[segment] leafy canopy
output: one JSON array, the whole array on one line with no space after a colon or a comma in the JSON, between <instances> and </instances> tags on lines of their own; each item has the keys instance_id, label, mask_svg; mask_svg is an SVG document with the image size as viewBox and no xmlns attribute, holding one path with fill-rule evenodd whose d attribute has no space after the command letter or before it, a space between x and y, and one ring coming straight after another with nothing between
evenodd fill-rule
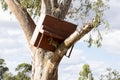
<instances>
[{"instance_id":1,"label":"leafy canopy","mask_svg":"<svg viewBox=\"0 0 120 80\"><path fill-rule=\"evenodd\" d=\"M101 74L100 79L101 80L120 80L120 72L116 70L110 69L112 68L107 68L105 73L103 74Z\"/></svg>"},{"instance_id":2,"label":"leafy canopy","mask_svg":"<svg viewBox=\"0 0 120 80\"><path fill-rule=\"evenodd\" d=\"M21 4L22 8L27 10L31 16L36 17L36 16L40 16L41 2L41 0L16 0ZM6 10L8 10L8 6L5 1L6 0L1 0L2 9L5 11Z\"/></svg>"},{"instance_id":3,"label":"leafy canopy","mask_svg":"<svg viewBox=\"0 0 120 80\"><path fill-rule=\"evenodd\" d=\"M91 21L94 21L95 17L97 16L96 20L97 19L93 24L94 24L94 29L93 31L89 33L89 36L87 40L84 41L89 43L88 47L89 47L93 44L94 44L98 47L102 46L101 45L102 37L100 31L101 30L97 27L101 25L103 26L104 25L106 30L107 29L108 29L109 24L108 23L105 19L104 15L106 14L104 12L108 9L109 9L107 2L110 0L72 0L72 2L68 13L66 17L66 19L69 19L67 20L71 19L75 20L75 23L79 25L83 25L87 24ZM22 8L27 10L30 15L34 18L39 17L41 12L40 13L41 5L41 0L15 0L17 1L21 4ZM3 10L8 10L8 7L6 3L5 4L5 0L1 0L1 3ZM64 0L61 0L61 2L59 0L58 1L59 6L60 4L61 3L63 2L64 4ZM94 39L93 36L96 36ZM75 3L80 3L78 4ZM95 34L97 35L94 35Z\"/></svg>"},{"instance_id":4,"label":"leafy canopy","mask_svg":"<svg viewBox=\"0 0 120 80\"><path fill-rule=\"evenodd\" d=\"M2 74L2 79L5 80L31 80L30 77L31 79L31 74L32 66L31 65L26 63L21 63L23 64L19 64L16 68L15 71L16 69L17 73L18 74L14 75L10 72L9 72ZM1 80L1 79L0 78L0 80Z\"/></svg>"}]
</instances>

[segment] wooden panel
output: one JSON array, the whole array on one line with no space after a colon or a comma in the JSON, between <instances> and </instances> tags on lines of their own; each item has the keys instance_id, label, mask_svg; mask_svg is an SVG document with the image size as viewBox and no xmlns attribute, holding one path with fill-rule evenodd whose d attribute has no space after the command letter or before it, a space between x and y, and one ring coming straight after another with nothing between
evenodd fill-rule
<instances>
[{"instance_id":1,"label":"wooden panel","mask_svg":"<svg viewBox=\"0 0 120 80\"><path fill-rule=\"evenodd\" d=\"M41 33L39 32L34 33L35 36L33 37L32 38L30 42L30 43L36 47L45 49L46 50L53 51L53 53L58 45L59 44L63 42L64 40L63 39L59 39L46 35L49 33L45 34L45 32ZM43 38L42 36L43 34ZM40 40L41 40L41 41L40 42Z\"/></svg>"},{"instance_id":2,"label":"wooden panel","mask_svg":"<svg viewBox=\"0 0 120 80\"><path fill-rule=\"evenodd\" d=\"M45 33L48 37L49 36L62 40L64 40L64 37L61 36L53 33L54 32L51 32L44 30L44 35Z\"/></svg>"},{"instance_id":3,"label":"wooden panel","mask_svg":"<svg viewBox=\"0 0 120 80\"><path fill-rule=\"evenodd\" d=\"M61 20L48 15L46 15L46 16L43 23L44 27L43 25L43 29L49 32L60 36L64 38L65 39L76 30L77 25L64 21L61 21Z\"/></svg>"},{"instance_id":4,"label":"wooden panel","mask_svg":"<svg viewBox=\"0 0 120 80\"><path fill-rule=\"evenodd\" d=\"M40 34L39 30L38 32L36 28L35 30L32 37L30 42L33 46L37 47L42 34L41 32Z\"/></svg>"},{"instance_id":5,"label":"wooden panel","mask_svg":"<svg viewBox=\"0 0 120 80\"><path fill-rule=\"evenodd\" d=\"M56 38L54 38L49 36L43 33L43 36L40 43L39 47L45 49L45 50L49 50L54 52L56 48L57 48L59 44L63 42L64 41Z\"/></svg>"}]
</instances>

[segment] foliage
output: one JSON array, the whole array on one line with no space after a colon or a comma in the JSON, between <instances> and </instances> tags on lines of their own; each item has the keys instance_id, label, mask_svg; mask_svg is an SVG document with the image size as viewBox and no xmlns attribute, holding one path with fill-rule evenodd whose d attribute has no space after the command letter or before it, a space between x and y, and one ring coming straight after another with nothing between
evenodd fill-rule
<instances>
[{"instance_id":1,"label":"foliage","mask_svg":"<svg viewBox=\"0 0 120 80\"><path fill-rule=\"evenodd\" d=\"M115 70L110 69L112 68L108 68L107 70L106 68L106 73L101 75L100 78L100 80L120 80L120 72L119 72Z\"/></svg>"},{"instance_id":2,"label":"foliage","mask_svg":"<svg viewBox=\"0 0 120 80\"><path fill-rule=\"evenodd\" d=\"M30 80L30 77L24 74L25 73L20 73L20 72L15 76L15 80Z\"/></svg>"},{"instance_id":3,"label":"foliage","mask_svg":"<svg viewBox=\"0 0 120 80\"><path fill-rule=\"evenodd\" d=\"M89 36L87 40L84 41L88 43L89 43L88 46L89 47L93 46L91 45L93 44L98 47L101 47L102 43L101 45L102 38L102 34L101 36L100 29L97 27L101 25L106 27L105 28L107 31L109 27L108 21L105 19L104 14L105 16L105 12L108 8L109 10L108 2L110 1L106 0L74 0L73 3L74 4L74 2L79 3L79 5L75 5L71 5L71 8L68 13L68 17L74 19L77 23L79 25L85 25L92 21L94 21L95 17L98 17L96 18L97 20L93 23L94 27L94 31L93 29L89 34Z\"/></svg>"},{"instance_id":4,"label":"foliage","mask_svg":"<svg viewBox=\"0 0 120 80\"><path fill-rule=\"evenodd\" d=\"M4 79L3 78L3 76L5 73L6 72L9 70L8 67L5 66L5 62L4 59L0 59L0 80Z\"/></svg>"},{"instance_id":5,"label":"foliage","mask_svg":"<svg viewBox=\"0 0 120 80\"><path fill-rule=\"evenodd\" d=\"M7 74L6 72L3 76L3 80L16 80L15 76L13 76L13 74L9 72Z\"/></svg>"},{"instance_id":6,"label":"foliage","mask_svg":"<svg viewBox=\"0 0 120 80\"><path fill-rule=\"evenodd\" d=\"M16 69L16 71L23 72L23 73L30 72L32 68L32 66L31 65L26 63L21 63L23 64L19 64Z\"/></svg>"},{"instance_id":7,"label":"foliage","mask_svg":"<svg viewBox=\"0 0 120 80\"><path fill-rule=\"evenodd\" d=\"M92 74L90 68L88 64L84 64L82 68L82 72L81 70L79 74L80 76L78 80L93 80Z\"/></svg>"},{"instance_id":8,"label":"foliage","mask_svg":"<svg viewBox=\"0 0 120 80\"><path fill-rule=\"evenodd\" d=\"M79 25L85 25L94 19L95 19L96 16L98 16L97 21L93 23L95 28L94 29L89 35L88 39L84 41L88 43L88 47L91 47L93 44L98 47L101 47L102 36L100 32L100 29L98 29L98 26L102 25L103 23L105 27L105 29L106 29L110 28L108 27L109 25L107 21L106 19L105 21L104 14L106 13L104 13L108 8L109 10L109 7L107 3L110 0L72 0L72 1L69 11L67 15L67 19L69 16L69 18L74 19L77 23ZM39 17L41 12L40 13L41 5L41 0L16 0L21 4L22 8L27 10L31 16L35 18L35 17ZM7 10L7 6L5 2L5 0L1 0L1 2L3 10ZM73 4L77 2L78 3L80 4L78 5L79 4L75 5ZM61 1L64 3L64 0ZM92 37L97 36L94 38ZM59 2L62 0L58 1ZM99 21L99 25L98 23ZM94 35L95 34L97 35Z\"/></svg>"},{"instance_id":9,"label":"foliage","mask_svg":"<svg viewBox=\"0 0 120 80\"><path fill-rule=\"evenodd\" d=\"M28 10L28 11L30 15L33 15L33 17L40 16L41 2L41 0L18 0L20 4L21 4L24 9Z\"/></svg>"},{"instance_id":10,"label":"foliage","mask_svg":"<svg viewBox=\"0 0 120 80\"><path fill-rule=\"evenodd\" d=\"M32 66L31 65L26 63L21 63L23 64L19 64L15 70L18 71L18 74L15 76L16 80L30 80L30 76L32 68Z\"/></svg>"},{"instance_id":11,"label":"foliage","mask_svg":"<svg viewBox=\"0 0 120 80\"><path fill-rule=\"evenodd\" d=\"M8 9L8 5L6 4L5 0L0 0L0 1L2 8L4 11Z\"/></svg>"},{"instance_id":12,"label":"foliage","mask_svg":"<svg viewBox=\"0 0 120 80\"><path fill-rule=\"evenodd\" d=\"M24 63L18 65L15 70L18 72L16 75L11 74L13 73L8 72L8 67L5 66L5 62L4 59L0 59L0 80L30 80L31 76L31 74L32 66L30 64ZM6 73L6 71L7 71L7 72Z\"/></svg>"},{"instance_id":13,"label":"foliage","mask_svg":"<svg viewBox=\"0 0 120 80\"><path fill-rule=\"evenodd\" d=\"M0 65L3 65L4 63L4 59L0 59Z\"/></svg>"},{"instance_id":14,"label":"foliage","mask_svg":"<svg viewBox=\"0 0 120 80\"><path fill-rule=\"evenodd\" d=\"M22 8L27 10L31 16L36 17L36 16L40 16L41 3L40 5L41 1L42 0L15 0L17 1L21 4ZM5 11L6 10L8 10L8 6L5 1L6 0L1 0L2 9Z\"/></svg>"},{"instance_id":15,"label":"foliage","mask_svg":"<svg viewBox=\"0 0 120 80\"><path fill-rule=\"evenodd\" d=\"M30 80L32 66L30 64L24 63L18 65L15 70L18 72L16 75L11 74L13 73L8 72L9 69L5 66L5 62L4 59L0 59L0 80ZM110 69L112 68L107 68L105 73L100 76L99 80L120 80L120 72L119 72L115 70ZM94 80L93 75L92 77L92 73L88 64L84 64L81 71L80 71L79 75L79 79L77 80Z\"/></svg>"},{"instance_id":16,"label":"foliage","mask_svg":"<svg viewBox=\"0 0 120 80\"><path fill-rule=\"evenodd\" d=\"M92 34L95 34L96 34L97 38L96 36L96 40L95 38L94 40L90 34L90 38L88 38L88 44L90 42L89 48L91 45L92 44L98 45L96 46L99 47L101 46L102 37L100 32L98 28L98 26L104 24L106 29L110 28L109 27L109 26L108 22L104 19L104 15L105 13L103 12L110 8L108 7L107 3L104 2L106 1L100 0L95 1L97 2L93 2L91 7L94 12L93 14L94 14L99 17L97 19L99 20L96 20L100 23L98 25L96 21L94 24L95 27ZM93 32L97 32L97 34L96 33ZM109 0L105 0L107 1ZM94 35L94 36L95 36L95 35Z\"/></svg>"}]
</instances>

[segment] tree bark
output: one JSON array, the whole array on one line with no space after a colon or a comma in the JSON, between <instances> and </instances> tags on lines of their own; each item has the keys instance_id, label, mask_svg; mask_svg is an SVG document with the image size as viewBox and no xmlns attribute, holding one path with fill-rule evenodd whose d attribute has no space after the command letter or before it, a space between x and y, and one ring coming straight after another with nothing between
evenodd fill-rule
<instances>
[{"instance_id":1,"label":"tree bark","mask_svg":"<svg viewBox=\"0 0 120 80\"><path fill-rule=\"evenodd\" d=\"M29 44L31 51L32 61L32 80L58 80L58 67L61 60L69 48L76 42L80 39L86 34L94 28L92 22L87 25L83 27L79 30L77 30L58 47L54 53L49 51L44 50L40 48L38 49L33 46ZM26 10L22 9L21 5L16 1L18 0L6 0L7 3L9 7L12 11L16 17L24 32L27 40L28 42L29 43L31 38L36 25L30 16L27 12ZM72 0L62 0L64 1L64 5L63 3L59 4L58 5L57 0L41 0L41 13L43 13L51 15L56 17L60 19L64 19L67 13L70 6L70 4Z\"/></svg>"},{"instance_id":2,"label":"tree bark","mask_svg":"<svg viewBox=\"0 0 120 80\"><path fill-rule=\"evenodd\" d=\"M16 17L21 27L25 34L27 41L29 42L31 38L36 25L35 24L31 17L30 16L25 9L23 9L19 3L15 0L6 0L7 3L9 7Z\"/></svg>"},{"instance_id":3,"label":"tree bark","mask_svg":"<svg viewBox=\"0 0 120 80\"><path fill-rule=\"evenodd\" d=\"M32 79L33 78L32 80L58 80L58 69L59 63L60 61L53 63L51 61L52 57L53 59L57 59L54 57L55 53L47 51L41 49L41 51L39 48L38 52L36 52L34 59L35 59L33 65L34 63L33 67L34 65L33 70L34 68L33 73ZM61 10L60 8L58 2L57 4L57 0L41 0L41 13L43 13L51 15L60 19L64 19L66 14L67 14L67 13L70 6L71 0L69 2L67 6L65 7L68 7L68 9L65 8L65 12L62 8ZM63 10L64 13L63 13L60 11ZM63 6L65 5L61 5L61 7Z\"/></svg>"}]
</instances>

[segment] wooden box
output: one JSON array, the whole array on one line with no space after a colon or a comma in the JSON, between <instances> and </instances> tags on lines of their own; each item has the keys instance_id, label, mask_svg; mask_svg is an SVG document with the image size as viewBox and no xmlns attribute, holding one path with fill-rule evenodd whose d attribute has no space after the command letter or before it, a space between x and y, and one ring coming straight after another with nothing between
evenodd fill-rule
<instances>
[{"instance_id":1,"label":"wooden box","mask_svg":"<svg viewBox=\"0 0 120 80\"><path fill-rule=\"evenodd\" d=\"M49 15L42 14L41 18L40 16L40 21L36 28L35 29L35 30L31 39L30 43L35 46L39 48L42 48L46 50L55 51L55 50L58 46L60 44L68 37L76 30L77 25L64 21L61 20L56 18Z\"/></svg>"}]
</instances>

